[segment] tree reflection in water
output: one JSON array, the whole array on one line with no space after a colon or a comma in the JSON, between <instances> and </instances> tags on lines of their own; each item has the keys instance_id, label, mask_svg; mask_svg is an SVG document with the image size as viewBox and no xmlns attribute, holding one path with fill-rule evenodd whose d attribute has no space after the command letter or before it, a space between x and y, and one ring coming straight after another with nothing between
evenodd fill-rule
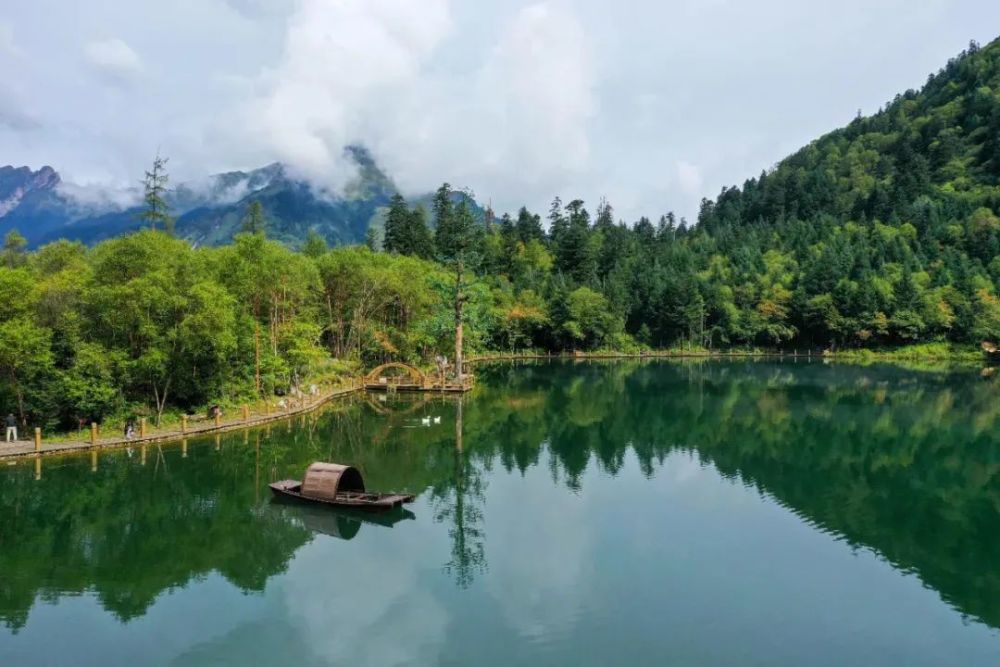
<instances>
[{"instance_id":1,"label":"tree reflection in water","mask_svg":"<svg viewBox=\"0 0 1000 667\"><path fill-rule=\"evenodd\" d=\"M315 418L254 431L245 445L242 434L224 435L216 452L213 441L190 441L185 459L178 446L151 453L148 465L122 451L102 453L95 473L88 456L43 460L38 482L33 461L0 471L0 617L11 629L23 626L36 599L92 591L108 611L124 621L143 615L160 593L215 571L244 591L261 591L269 577L285 570L294 552L316 535L301 516L271 508L267 482L300 475L316 459L351 463L361 468L370 487L423 494L434 520L447 527L452 556L444 568L459 587L470 587L486 569L487 483L493 466L520 472L548 463L557 482L580 493L589 467L615 476L631 454L647 476L654 476L665 458L677 450L689 452L724 475L759 489L813 525L859 547L873 549L899 569L913 572L963 614L1000 628L1000 397L999 383L977 379L975 372L916 372L895 368L770 363L586 362L482 367L473 396L420 398L419 410L400 395L374 406L362 400L348 401ZM420 427L420 414L441 415L441 426ZM367 537L363 529L346 549Z\"/></svg>"},{"instance_id":2,"label":"tree reflection in water","mask_svg":"<svg viewBox=\"0 0 1000 667\"><path fill-rule=\"evenodd\" d=\"M463 435L463 399L459 398L456 404L455 421L455 435L453 455L453 474L445 483L437 485L432 489L435 502L435 521L449 523L449 534L452 544L451 559L445 566L445 571L453 577L460 588L467 588L472 584L476 574L486 570L482 506L485 502L485 482L481 471L469 462L464 450Z\"/></svg>"}]
</instances>

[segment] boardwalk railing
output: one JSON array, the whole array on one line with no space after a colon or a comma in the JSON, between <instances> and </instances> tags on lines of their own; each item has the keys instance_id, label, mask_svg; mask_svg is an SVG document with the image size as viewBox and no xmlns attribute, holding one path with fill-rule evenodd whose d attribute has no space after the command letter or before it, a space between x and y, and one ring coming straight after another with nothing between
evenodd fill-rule
<instances>
[{"instance_id":1,"label":"boardwalk railing","mask_svg":"<svg viewBox=\"0 0 1000 667\"><path fill-rule=\"evenodd\" d=\"M20 457L37 457L46 455L159 443L181 440L194 435L243 429L285 419L310 412L336 398L350 395L363 389L362 383L352 379L350 385L319 392L317 395L283 400L284 406L265 403L263 413L250 411L250 405L243 405L236 413L236 418L220 415L208 418L183 415L178 428L157 429L150 432L145 419L140 420L138 436L127 441L124 437L100 437L97 424L91 424L88 440L44 441L41 428L35 428L32 441L0 442L0 459Z\"/></svg>"}]
</instances>

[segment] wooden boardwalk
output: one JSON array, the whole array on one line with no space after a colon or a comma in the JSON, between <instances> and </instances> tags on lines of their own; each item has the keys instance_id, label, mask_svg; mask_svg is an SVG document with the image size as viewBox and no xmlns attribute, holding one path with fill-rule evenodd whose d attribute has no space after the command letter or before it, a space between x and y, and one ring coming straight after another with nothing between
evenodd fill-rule
<instances>
[{"instance_id":1,"label":"wooden boardwalk","mask_svg":"<svg viewBox=\"0 0 1000 667\"><path fill-rule=\"evenodd\" d=\"M235 419L231 417L221 419L218 426L213 420L207 419L190 424L184 429L179 428L158 430L142 438L138 437L128 441L121 437L98 437L95 444L88 440L79 440L52 442L43 441L37 450L33 440L21 440L12 443L0 442L0 459L25 458L50 455L170 442L206 434L244 429L284 420L313 411L334 399L357 393L364 388L358 383L352 381L352 385L323 392L316 396L299 399L290 399L287 408L263 414L248 414L245 420L239 410Z\"/></svg>"}]
</instances>

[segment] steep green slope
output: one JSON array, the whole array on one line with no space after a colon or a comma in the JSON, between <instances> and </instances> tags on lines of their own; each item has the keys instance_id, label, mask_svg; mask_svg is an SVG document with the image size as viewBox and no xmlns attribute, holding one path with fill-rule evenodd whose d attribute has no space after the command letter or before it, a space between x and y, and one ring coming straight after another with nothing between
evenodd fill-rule
<instances>
[{"instance_id":1,"label":"steep green slope","mask_svg":"<svg viewBox=\"0 0 1000 667\"><path fill-rule=\"evenodd\" d=\"M707 202L700 221L712 230L727 225L794 218L811 219L824 214L843 219L932 222L927 218L931 210L939 220L967 222L980 207L998 208L1000 198L1000 39L981 49L974 44L935 75L930 76L924 88L899 95L881 111L871 117L859 117L846 127L825 135L779 163L776 169L746 182L743 188L724 189L715 203Z\"/></svg>"},{"instance_id":2,"label":"steep green slope","mask_svg":"<svg viewBox=\"0 0 1000 667\"><path fill-rule=\"evenodd\" d=\"M999 39L982 48L974 44L929 79L922 89L897 95L882 111L821 137L740 188L725 188L715 201L702 201L699 232L738 274L725 281L738 291L741 280L753 284L761 272L776 271L786 276L780 283L789 298L756 302L758 312L766 317L787 312L786 321L808 340L845 343L898 342L943 338L969 340L990 335L998 328L997 286L1000 282L1000 48Z\"/></svg>"}]
</instances>

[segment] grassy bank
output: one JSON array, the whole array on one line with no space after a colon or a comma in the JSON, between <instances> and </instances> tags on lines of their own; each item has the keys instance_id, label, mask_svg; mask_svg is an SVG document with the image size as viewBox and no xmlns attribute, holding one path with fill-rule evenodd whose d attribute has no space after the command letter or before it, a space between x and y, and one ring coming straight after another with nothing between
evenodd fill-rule
<instances>
[{"instance_id":1,"label":"grassy bank","mask_svg":"<svg viewBox=\"0 0 1000 667\"><path fill-rule=\"evenodd\" d=\"M885 362L935 361L959 363L981 363L984 359L983 354L979 348L973 345L967 345L948 343L928 343L894 348L872 349L845 349L826 354L826 356L842 361L872 362L876 361Z\"/></svg>"},{"instance_id":2,"label":"grassy bank","mask_svg":"<svg viewBox=\"0 0 1000 667\"><path fill-rule=\"evenodd\" d=\"M556 358L561 359L636 358L680 358L691 357L714 358L763 357L781 357L827 359L850 363L873 363L877 362L894 363L931 362L958 364L979 364L983 362L983 354L977 346L948 343L929 343L893 348L848 348L832 351L808 349L773 349L749 347L720 348L712 349L694 346L687 346L662 349L631 349L627 350L607 349L555 353L542 350L527 350L486 352L471 356L468 361L472 363L492 361Z\"/></svg>"}]
</instances>

